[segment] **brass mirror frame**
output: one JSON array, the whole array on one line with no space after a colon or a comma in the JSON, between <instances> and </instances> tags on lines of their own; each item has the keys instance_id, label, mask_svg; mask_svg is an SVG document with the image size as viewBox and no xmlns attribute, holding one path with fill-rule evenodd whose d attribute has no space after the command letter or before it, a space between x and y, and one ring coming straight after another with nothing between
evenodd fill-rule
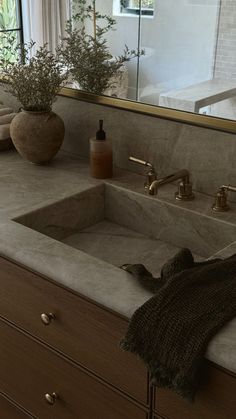
<instances>
[{"instance_id":1,"label":"brass mirror frame","mask_svg":"<svg viewBox=\"0 0 236 419\"><path fill-rule=\"evenodd\" d=\"M61 89L59 95L61 96L70 98L95 104L133 112L154 117L170 120L183 123L230 133L236 133L236 120L221 118L199 114L178 110L156 106L134 101L105 96L100 96L90 93L85 92L83 91L65 87Z\"/></svg>"}]
</instances>

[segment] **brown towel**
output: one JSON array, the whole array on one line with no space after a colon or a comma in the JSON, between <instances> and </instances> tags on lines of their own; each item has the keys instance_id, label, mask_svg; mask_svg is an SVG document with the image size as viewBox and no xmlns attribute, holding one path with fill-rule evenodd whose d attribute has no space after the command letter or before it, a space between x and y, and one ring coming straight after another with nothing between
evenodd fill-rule
<instances>
[{"instance_id":1,"label":"brown towel","mask_svg":"<svg viewBox=\"0 0 236 419\"><path fill-rule=\"evenodd\" d=\"M121 348L136 354L144 361L150 371L152 382L156 386L170 388L187 399L193 400L197 388L207 346L212 337L230 320L236 316L236 254L225 260L213 260L195 264L189 250L185 249L162 268L162 278L156 279L147 275L148 281L156 282L157 293L134 313L125 337L121 343ZM126 270L132 273L132 265L127 265ZM139 276L136 271L135 276L140 280ZM145 286L145 278L141 282Z\"/></svg>"}]
</instances>

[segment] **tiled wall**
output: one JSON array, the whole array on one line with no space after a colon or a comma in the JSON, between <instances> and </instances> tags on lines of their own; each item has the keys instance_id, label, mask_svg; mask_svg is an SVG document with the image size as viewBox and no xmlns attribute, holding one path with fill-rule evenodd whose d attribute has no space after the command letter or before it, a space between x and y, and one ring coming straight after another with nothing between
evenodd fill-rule
<instances>
[{"instance_id":1,"label":"tiled wall","mask_svg":"<svg viewBox=\"0 0 236 419\"><path fill-rule=\"evenodd\" d=\"M215 66L214 77L234 81L236 82L236 7L235 0L221 0L221 4L219 26ZM236 97L215 104L211 108L211 114L217 116L236 119Z\"/></svg>"},{"instance_id":2,"label":"tiled wall","mask_svg":"<svg viewBox=\"0 0 236 419\"><path fill-rule=\"evenodd\" d=\"M215 77L217 77L225 79L236 80L236 9L235 0L222 0L220 13L220 17L217 48L216 54L215 73Z\"/></svg>"},{"instance_id":3,"label":"tiled wall","mask_svg":"<svg viewBox=\"0 0 236 419\"><path fill-rule=\"evenodd\" d=\"M128 161L128 156L132 155L149 161L154 164L159 175L166 175L178 169L185 168L191 172L195 189L213 195L217 187L224 183L231 183L236 185L236 135L160 119L139 114L82 102L67 98L59 97L53 109L64 119L66 130L66 137L63 147L65 151L85 157L89 156L89 138L95 134L99 119L104 119L105 128L108 135L112 137L114 148L114 158L116 166L141 173L144 169ZM0 99L6 104L16 103L0 89Z\"/></svg>"}]
</instances>

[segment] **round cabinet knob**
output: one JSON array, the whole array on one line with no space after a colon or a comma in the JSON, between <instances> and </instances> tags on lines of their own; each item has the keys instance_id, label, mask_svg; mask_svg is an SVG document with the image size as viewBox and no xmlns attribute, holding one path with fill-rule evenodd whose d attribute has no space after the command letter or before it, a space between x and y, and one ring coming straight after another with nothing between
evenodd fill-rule
<instances>
[{"instance_id":1,"label":"round cabinet knob","mask_svg":"<svg viewBox=\"0 0 236 419\"><path fill-rule=\"evenodd\" d=\"M51 324L49 323L53 322L51 321L55 319L55 315L52 313L42 313L41 316L41 320L43 324L47 326Z\"/></svg>"},{"instance_id":2,"label":"round cabinet knob","mask_svg":"<svg viewBox=\"0 0 236 419\"><path fill-rule=\"evenodd\" d=\"M44 397L45 397L46 402L51 405L54 405L57 399L58 399L58 395L54 392L52 394L46 393Z\"/></svg>"}]
</instances>

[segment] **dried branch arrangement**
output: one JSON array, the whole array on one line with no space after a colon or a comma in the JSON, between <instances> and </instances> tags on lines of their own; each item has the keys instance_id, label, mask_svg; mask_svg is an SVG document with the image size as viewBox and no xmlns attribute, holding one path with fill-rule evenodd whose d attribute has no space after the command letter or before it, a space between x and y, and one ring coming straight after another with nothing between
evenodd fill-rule
<instances>
[{"instance_id":1,"label":"dried branch arrangement","mask_svg":"<svg viewBox=\"0 0 236 419\"><path fill-rule=\"evenodd\" d=\"M109 31L115 29L116 21L108 15L103 15L96 10L96 0L74 0L73 17L67 24L66 35L62 41L60 49L61 55L73 79L77 81L83 90L101 95L107 89L113 87L116 82L114 80L117 73L124 63L144 54L144 50L139 51L134 49L130 50L126 44L123 53L119 56L113 57L110 52L104 35ZM87 29L89 25L92 29L89 34Z\"/></svg>"},{"instance_id":2,"label":"dried branch arrangement","mask_svg":"<svg viewBox=\"0 0 236 419\"><path fill-rule=\"evenodd\" d=\"M6 59L6 50L0 58L0 69L1 79L8 82L5 86L6 90L17 98L24 110L33 111L51 111L52 103L56 100L56 96L60 89L67 79L68 76L64 69L64 65L60 60L59 56L51 53L47 48L47 44L37 49L31 58L31 51L35 44L33 41L26 45L17 45L18 56L18 60L12 60L10 57L14 56L14 52L12 52L11 46L6 44L4 48L9 52L9 59Z\"/></svg>"}]
</instances>

